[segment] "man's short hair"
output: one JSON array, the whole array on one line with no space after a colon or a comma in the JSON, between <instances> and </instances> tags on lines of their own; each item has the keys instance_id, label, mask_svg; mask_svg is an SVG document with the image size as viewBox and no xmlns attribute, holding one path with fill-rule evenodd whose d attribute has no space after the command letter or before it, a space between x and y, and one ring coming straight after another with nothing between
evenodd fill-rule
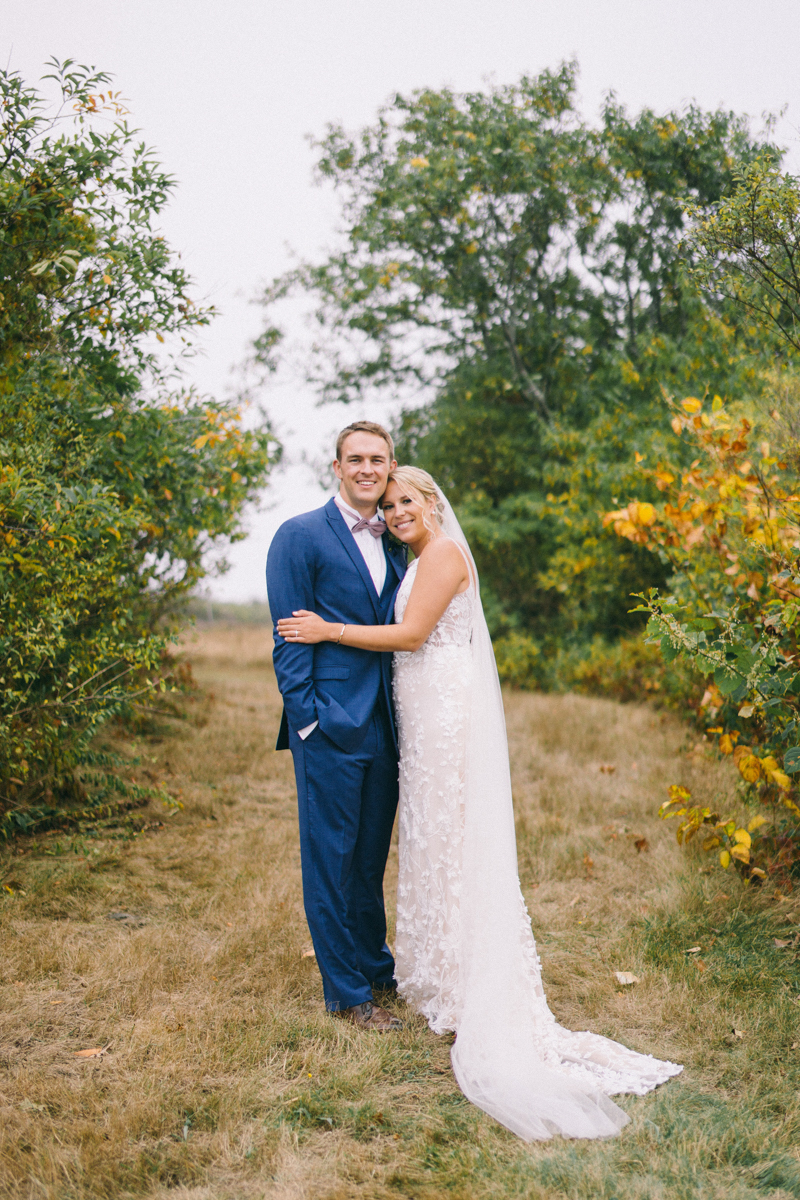
<instances>
[{"instance_id":1,"label":"man's short hair","mask_svg":"<svg viewBox=\"0 0 800 1200\"><path fill-rule=\"evenodd\" d=\"M362 420L349 425L339 433L336 445L336 460L341 462L342 448L345 440L351 433L364 432L381 438L387 443L390 461L394 460L395 455L393 439L387 430L378 423Z\"/></svg>"}]
</instances>

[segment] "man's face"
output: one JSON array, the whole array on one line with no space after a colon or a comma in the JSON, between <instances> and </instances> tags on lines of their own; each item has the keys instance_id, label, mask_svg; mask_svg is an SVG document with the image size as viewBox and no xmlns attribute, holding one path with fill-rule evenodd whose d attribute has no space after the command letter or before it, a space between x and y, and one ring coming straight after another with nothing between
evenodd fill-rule
<instances>
[{"instance_id":1,"label":"man's face","mask_svg":"<svg viewBox=\"0 0 800 1200\"><path fill-rule=\"evenodd\" d=\"M368 516L373 515L386 488L389 471L397 464L390 458L388 445L382 437L361 431L348 434L342 446L341 461L335 460L333 464L334 471L341 484L340 491L345 502Z\"/></svg>"}]
</instances>

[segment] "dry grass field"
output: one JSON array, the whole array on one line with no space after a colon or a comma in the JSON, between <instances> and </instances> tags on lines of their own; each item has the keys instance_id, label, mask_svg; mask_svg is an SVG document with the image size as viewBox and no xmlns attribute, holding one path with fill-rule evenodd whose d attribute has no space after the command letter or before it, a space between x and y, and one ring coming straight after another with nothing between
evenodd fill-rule
<instances>
[{"instance_id":1,"label":"dry grass field","mask_svg":"<svg viewBox=\"0 0 800 1200\"><path fill-rule=\"evenodd\" d=\"M685 782L699 798L731 794L730 766L707 759L675 721L643 708L572 696L507 696L523 885L540 949L551 1004L562 1023L603 1033L686 1066L684 1074L649 1097L621 1099L633 1120L617 1140L524 1145L462 1099L449 1070L449 1045L397 1004L408 1024L398 1036L363 1035L325 1015L302 909L291 758L272 751L280 710L265 629L211 627L190 637L186 648L205 694L190 702L188 719L117 744L137 761L136 778L163 781L184 805L174 816L154 806L115 826L49 834L0 851L0 956L0 1195L18 1200L261 1200L478 1200L509 1197L634 1200L800 1196L800 896L747 891L735 877L682 852L655 813L669 782ZM613 975L632 970L641 982L622 989ZM392 859L387 884L390 909L396 865Z\"/></svg>"}]
</instances>

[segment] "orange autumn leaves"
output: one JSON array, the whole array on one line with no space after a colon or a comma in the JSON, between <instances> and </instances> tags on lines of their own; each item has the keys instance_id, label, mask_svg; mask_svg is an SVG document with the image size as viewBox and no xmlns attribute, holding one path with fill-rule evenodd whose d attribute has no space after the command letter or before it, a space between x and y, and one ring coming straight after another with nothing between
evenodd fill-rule
<instances>
[{"instance_id":1,"label":"orange autumn leaves","mask_svg":"<svg viewBox=\"0 0 800 1200\"><path fill-rule=\"evenodd\" d=\"M764 875L752 862L753 834L758 829L758 856L771 870L790 872L800 857L800 812L791 775L800 770L800 661L795 625L800 614L800 535L796 487L799 446L789 427L775 439L786 443L786 463L745 417L732 419L718 396L709 404L691 396L675 407L671 427L698 456L685 468L662 463L649 467L642 455L635 456L645 484L664 499L643 502L635 498L623 508L605 514L604 521L619 536L658 553L672 569L669 597L650 591L637 611L650 612L647 639L659 642L667 661L680 655L709 679L700 712L721 723L705 732L717 736L720 753L733 758L747 800L767 806L771 817L758 817L747 828L691 803L689 791L675 784L660 811L662 818L680 817L678 840L687 840L705 826L704 849L717 849L722 867L738 866L748 878ZM771 414L779 429L780 414Z\"/></svg>"},{"instance_id":2,"label":"orange autumn leaves","mask_svg":"<svg viewBox=\"0 0 800 1200\"><path fill-rule=\"evenodd\" d=\"M753 427L745 417L734 427L717 395L706 410L699 399L689 396L678 408L671 422L675 434L688 433L704 453L684 471L662 463L648 468L642 455L635 455L644 480L666 496L662 505L632 500L625 507L603 515L603 527L612 526L617 535L679 560L701 550L718 558L718 570L736 587L756 601L766 581L763 570L753 570L742 560L743 538L764 548L768 553L781 554L800 544L793 515L800 498L793 494L786 477L786 464L773 454L767 441L752 446Z\"/></svg>"}]
</instances>

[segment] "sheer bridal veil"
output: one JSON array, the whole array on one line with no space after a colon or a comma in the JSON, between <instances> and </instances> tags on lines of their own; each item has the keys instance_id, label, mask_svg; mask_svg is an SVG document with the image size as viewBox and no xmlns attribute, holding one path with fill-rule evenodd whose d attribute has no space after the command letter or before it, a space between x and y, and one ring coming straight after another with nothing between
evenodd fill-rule
<instances>
[{"instance_id":1,"label":"sheer bridal veil","mask_svg":"<svg viewBox=\"0 0 800 1200\"><path fill-rule=\"evenodd\" d=\"M635 1052L596 1034L570 1032L557 1024L547 1005L530 921L519 885L514 818L503 703L492 644L479 595L477 572L469 546L450 504L439 490L443 513L443 533L461 545L471 567L475 597L472 643L472 681L465 767L463 851L461 877L459 982L457 1038L450 1053L455 1076L466 1098L525 1140L546 1139L556 1134L577 1139L613 1136L629 1121L628 1115L608 1097L623 1092L643 1094L682 1069Z\"/></svg>"}]
</instances>

